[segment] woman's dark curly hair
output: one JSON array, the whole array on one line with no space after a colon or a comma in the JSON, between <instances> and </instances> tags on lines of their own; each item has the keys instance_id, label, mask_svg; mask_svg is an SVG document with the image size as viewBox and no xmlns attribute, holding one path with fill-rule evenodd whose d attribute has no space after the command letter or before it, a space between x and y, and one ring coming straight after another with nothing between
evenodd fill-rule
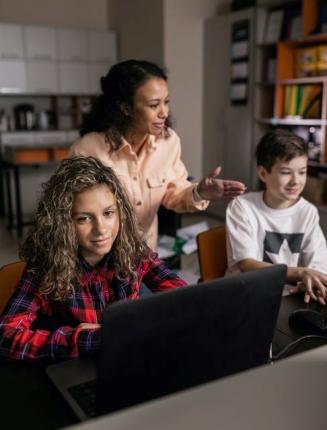
<instances>
[{"instance_id":1,"label":"woman's dark curly hair","mask_svg":"<svg viewBox=\"0 0 327 430\"><path fill-rule=\"evenodd\" d=\"M150 258L149 251L139 232L133 209L121 184L111 168L105 166L94 157L79 157L63 160L53 175L43 186L43 194L38 205L34 225L28 234L20 249L20 258L26 262L28 267L33 273L40 286L40 291L54 300L65 300L74 290L78 284L77 279L79 275L78 252L78 243L72 213L72 208L75 195L86 190L101 184L106 184L115 197L119 213L120 226L118 234L112 248L112 262L116 276L121 278L136 277L135 270L143 258Z\"/></svg>"},{"instance_id":2,"label":"woman's dark curly hair","mask_svg":"<svg viewBox=\"0 0 327 430\"><path fill-rule=\"evenodd\" d=\"M122 143L122 137L130 126L132 121L132 117L126 114L126 109L133 113L135 95L138 88L144 84L148 79L157 78L167 81L167 76L164 70L155 64L147 61L135 60L128 60L116 64L111 67L107 75L101 78L101 89L103 94L99 95L94 102L90 111L84 118L80 131L81 136L91 132L105 132L108 141L114 150L118 149ZM171 125L171 120L169 115L165 123L165 134L169 136L168 129Z\"/></svg>"}]
</instances>

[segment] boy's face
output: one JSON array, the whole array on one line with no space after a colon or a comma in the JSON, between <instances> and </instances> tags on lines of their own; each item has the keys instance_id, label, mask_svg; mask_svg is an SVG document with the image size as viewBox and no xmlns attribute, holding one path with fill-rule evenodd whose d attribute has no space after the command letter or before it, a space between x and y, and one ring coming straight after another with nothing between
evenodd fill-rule
<instances>
[{"instance_id":1,"label":"boy's face","mask_svg":"<svg viewBox=\"0 0 327 430\"><path fill-rule=\"evenodd\" d=\"M307 171L307 156L298 156L289 161L286 161L278 158L269 173L263 166L258 166L257 171L260 180L265 183L266 187L264 194L264 201L269 206L276 209L282 209L292 206L298 199L306 183Z\"/></svg>"},{"instance_id":2,"label":"boy's face","mask_svg":"<svg viewBox=\"0 0 327 430\"><path fill-rule=\"evenodd\" d=\"M115 197L106 184L102 184L86 190L76 195L74 199L72 214L76 233L81 253L85 260L92 266L96 265L111 249L118 234L120 225L119 212L117 206Z\"/></svg>"}]
</instances>

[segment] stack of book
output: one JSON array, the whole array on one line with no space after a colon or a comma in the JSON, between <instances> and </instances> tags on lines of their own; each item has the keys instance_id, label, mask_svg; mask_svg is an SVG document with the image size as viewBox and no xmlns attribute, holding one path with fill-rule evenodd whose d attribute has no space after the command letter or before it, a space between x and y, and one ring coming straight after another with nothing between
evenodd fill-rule
<instances>
[{"instance_id":1,"label":"stack of book","mask_svg":"<svg viewBox=\"0 0 327 430\"><path fill-rule=\"evenodd\" d=\"M288 118L289 117L294 118L294 117L306 119L306 118L315 119L319 119L321 115L322 87L321 85L311 85L308 84L304 85L286 85L284 95L284 117Z\"/></svg>"}]
</instances>

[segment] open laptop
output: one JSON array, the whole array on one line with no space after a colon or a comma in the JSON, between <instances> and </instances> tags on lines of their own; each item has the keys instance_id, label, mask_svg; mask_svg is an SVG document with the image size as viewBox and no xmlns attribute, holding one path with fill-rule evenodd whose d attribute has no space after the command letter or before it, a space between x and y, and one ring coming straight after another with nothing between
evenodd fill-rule
<instances>
[{"instance_id":1,"label":"open laptop","mask_svg":"<svg viewBox=\"0 0 327 430\"><path fill-rule=\"evenodd\" d=\"M108 413L169 394L269 362L271 344L277 319L286 272L286 265L276 265L271 267L178 289L171 292L155 294L134 301L118 302L108 306L103 315L100 349L96 360L72 360L48 366L47 373L81 420L100 414Z\"/></svg>"}]
</instances>

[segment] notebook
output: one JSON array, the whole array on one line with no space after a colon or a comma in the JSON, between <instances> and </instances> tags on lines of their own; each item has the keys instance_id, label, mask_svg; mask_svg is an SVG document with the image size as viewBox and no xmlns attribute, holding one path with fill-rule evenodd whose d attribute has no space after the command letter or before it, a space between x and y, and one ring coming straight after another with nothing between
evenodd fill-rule
<instances>
[{"instance_id":1,"label":"notebook","mask_svg":"<svg viewBox=\"0 0 327 430\"><path fill-rule=\"evenodd\" d=\"M286 273L286 265L275 265L270 267L198 284L168 292L150 295L135 301L118 302L108 306L103 315L100 349L96 360L84 359L72 360L48 366L47 373L56 386L81 420L94 416L112 412L201 384L269 362L271 345L279 309Z\"/></svg>"}]
</instances>

